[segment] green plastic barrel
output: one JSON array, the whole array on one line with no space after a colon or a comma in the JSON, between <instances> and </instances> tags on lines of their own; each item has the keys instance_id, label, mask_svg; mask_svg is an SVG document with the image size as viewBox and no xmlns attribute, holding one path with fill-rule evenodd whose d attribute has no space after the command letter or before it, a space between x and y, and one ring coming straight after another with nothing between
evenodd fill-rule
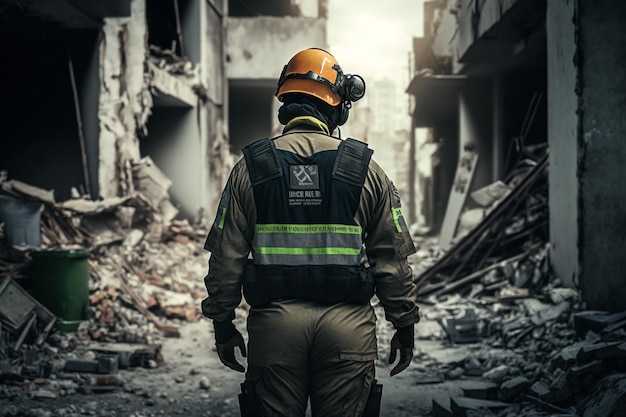
<instances>
[{"instance_id":1,"label":"green plastic barrel","mask_svg":"<svg viewBox=\"0 0 626 417\"><path fill-rule=\"evenodd\" d=\"M81 322L87 319L87 313L89 302L89 268L88 264L89 252L77 250L45 250L32 252L33 262L33 287L35 298L57 316L56 328L61 331L70 332L76 330Z\"/></svg>"}]
</instances>

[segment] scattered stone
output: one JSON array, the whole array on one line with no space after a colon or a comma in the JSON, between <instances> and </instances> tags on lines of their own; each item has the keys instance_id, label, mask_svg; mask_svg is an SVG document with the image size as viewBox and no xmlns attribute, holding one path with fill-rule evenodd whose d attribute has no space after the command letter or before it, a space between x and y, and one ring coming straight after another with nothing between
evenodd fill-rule
<instances>
[{"instance_id":1,"label":"scattered stone","mask_svg":"<svg viewBox=\"0 0 626 417\"><path fill-rule=\"evenodd\" d=\"M509 367L506 365L500 365L490 370L485 372L482 376L486 379L497 383L501 381L509 372Z\"/></svg>"},{"instance_id":2,"label":"scattered stone","mask_svg":"<svg viewBox=\"0 0 626 417\"><path fill-rule=\"evenodd\" d=\"M200 379L199 384L200 388L206 390L210 389L210 382L208 377L204 376Z\"/></svg>"},{"instance_id":3,"label":"scattered stone","mask_svg":"<svg viewBox=\"0 0 626 417\"><path fill-rule=\"evenodd\" d=\"M488 400L496 400L498 396L498 385L494 383L483 381L469 381L461 384L461 388L465 397Z\"/></svg>"},{"instance_id":4,"label":"scattered stone","mask_svg":"<svg viewBox=\"0 0 626 417\"><path fill-rule=\"evenodd\" d=\"M527 378L519 376L508 380L502 383L500 387L500 399L504 401L513 402L521 401L524 396L530 387L530 382Z\"/></svg>"},{"instance_id":5,"label":"scattered stone","mask_svg":"<svg viewBox=\"0 0 626 417\"><path fill-rule=\"evenodd\" d=\"M446 372L446 376L450 379L457 379L464 375L465 371L464 369L459 367L454 367L456 368L451 369Z\"/></svg>"},{"instance_id":6,"label":"scattered stone","mask_svg":"<svg viewBox=\"0 0 626 417\"><path fill-rule=\"evenodd\" d=\"M57 394L49 390L41 388L35 390L31 393L34 399L55 399L57 398Z\"/></svg>"}]
</instances>

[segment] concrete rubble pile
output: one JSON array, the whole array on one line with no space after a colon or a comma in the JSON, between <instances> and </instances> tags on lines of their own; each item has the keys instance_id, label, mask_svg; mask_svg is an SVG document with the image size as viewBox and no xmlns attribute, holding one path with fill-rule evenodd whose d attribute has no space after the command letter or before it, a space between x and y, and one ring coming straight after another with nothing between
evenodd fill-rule
<instances>
[{"instance_id":1,"label":"concrete rubble pile","mask_svg":"<svg viewBox=\"0 0 626 417\"><path fill-rule=\"evenodd\" d=\"M444 364L425 352L418 352L418 366L423 373L422 384L458 379L464 395L450 397L448 401L433 401L432 414L441 417L511 417L515 416L614 417L626 415L626 314L585 310L576 290L564 287L549 269L549 246L547 240L547 160L544 156L504 187L500 184L490 186L507 189L490 207L480 221L458 238L448 252L436 251L432 237L417 237L416 241L423 244L411 260L419 290L419 303L424 307L423 328L418 325L418 339L445 339L448 347L464 348L462 356Z\"/></svg>"},{"instance_id":2,"label":"concrete rubble pile","mask_svg":"<svg viewBox=\"0 0 626 417\"><path fill-rule=\"evenodd\" d=\"M160 337L179 337L178 326L182 321L198 321L201 315L199 306L206 293L201 277L206 273L207 254L202 248L208 229L202 224L190 225L187 220L174 220L178 210L170 203L167 191L169 182L147 157L133 167L135 189L131 196L95 201L79 197L63 202L55 202L53 193L15 180L0 180L0 192L15 199L41 204L37 219L41 237L40 245L16 245L4 236L6 250L0 258L0 398L8 398L14 395L29 395L35 398L51 398L76 392L113 391L123 385L117 373L119 369L138 367L152 368L162 361ZM65 333L54 328L56 317L32 295L33 252L40 250L68 250L79 249L89 252L89 304L85 318L75 332Z\"/></svg>"},{"instance_id":3,"label":"concrete rubble pile","mask_svg":"<svg viewBox=\"0 0 626 417\"><path fill-rule=\"evenodd\" d=\"M164 71L171 76L179 78L190 85L192 91L201 101L205 101L209 99L207 87L202 83L199 71L200 67L194 65L187 59L178 55L174 51L174 46L170 49L164 49L154 45L149 45L148 68L148 75L151 79L150 86L153 95L159 95L158 88L154 85L155 79L160 77L159 71Z\"/></svg>"}]
</instances>

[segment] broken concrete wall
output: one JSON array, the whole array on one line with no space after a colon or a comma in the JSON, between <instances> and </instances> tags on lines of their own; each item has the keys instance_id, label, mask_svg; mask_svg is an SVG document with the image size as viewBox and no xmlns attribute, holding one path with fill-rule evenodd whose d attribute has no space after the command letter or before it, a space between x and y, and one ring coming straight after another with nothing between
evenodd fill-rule
<instances>
[{"instance_id":1,"label":"broken concrete wall","mask_svg":"<svg viewBox=\"0 0 626 417\"><path fill-rule=\"evenodd\" d=\"M233 152L238 153L245 146L257 139L274 135L282 129L276 124L276 118L278 106L275 98L276 82L284 65L297 51L310 47L327 47L326 30L326 18L281 16L277 17L264 16L251 18L241 18L229 17L227 23L226 56L226 73L228 81L228 119L230 147Z\"/></svg>"},{"instance_id":2,"label":"broken concrete wall","mask_svg":"<svg viewBox=\"0 0 626 417\"><path fill-rule=\"evenodd\" d=\"M588 0L581 0L577 2L578 29L578 58L584 58L580 63L580 98L578 110L579 119L578 156L580 228L579 233L580 284L584 298L591 308L619 311L623 309L626 292L624 273L626 266L624 251L626 220L623 209L626 205L626 195L623 188L626 181L624 138L626 134L626 120L623 115L626 102L623 90L626 80L624 69L624 57L626 53L626 32L622 28L623 18L626 14L626 2L611 0L599 3Z\"/></svg>"},{"instance_id":3,"label":"broken concrete wall","mask_svg":"<svg viewBox=\"0 0 626 417\"><path fill-rule=\"evenodd\" d=\"M101 45L101 80L99 112L98 116L100 121L99 175L100 197L109 198L127 195L132 189L132 177L130 173L130 163L140 159L139 140L138 134L145 125L152 106L152 98L144 81L144 67L147 51L147 27L145 11L145 0L133 0L131 4L131 16L123 18L104 18L103 37Z\"/></svg>"},{"instance_id":4,"label":"broken concrete wall","mask_svg":"<svg viewBox=\"0 0 626 417\"><path fill-rule=\"evenodd\" d=\"M154 100L154 104L147 125L147 136L140 139L140 148L142 156L150 156L158 166L172 182L170 195L181 216L188 219L197 220L199 210L203 205L202 197L204 193L202 181L203 169L207 162L204 158L203 145L204 132L201 128L207 126L203 122L202 103L197 92L204 91L203 82L199 77L200 53L202 40L201 25L200 0L193 0L179 5L177 14L173 5L163 8L163 3L151 1L147 2L147 8L150 55L148 65L147 77ZM170 20L180 25L180 37L163 29L163 23ZM176 53L170 49L173 41L180 45ZM177 22L175 16L181 16Z\"/></svg>"},{"instance_id":5,"label":"broken concrete wall","mask_svg":"<svg viewBox=\"0 0 626 417\"><path fill-rule=\"evenodd\" d=\"M300 15L308 17L317 17L321 15L326 7L325 3L328 1L314 0L291 0L292 7L297 6L300 13Z\"/></svg>"},{"instance_id":6,"label":"broken concrete wall","mask_svg":"<svg viewBox=\"0 0 626 417\"><path fill-rule=\"evenodd\" d=\"M226 6L225 1L212 1L211 5L205 5L203 13L205 17L202 30L203 36L207 41L202 44L202 56L201 77L205 81L207 98L203 111L208 115L204 120L208 123L202 140L206 140L203 152L208 161L201 179L204 183L203 188L208 191L203 200L205 201L206 218L212 221L216 212L221 191L226 182L233 163L233 158L230 153L228 138L228 126L225 120L225 108L227 104L227 87L225 70Z\"/></svg>"},{"instance_id":7,"label":"broken concrete wall","mask_svg":"<svg viewBox=\"0 0 626 417\"><path fill-rule=\"evenodd\" d=\"M456 0L447 0L446 2L430 1L428 7L432 9L432 21L428 22L430 27L425 27L424 32L433 36L432 47L433 54L439 58L452 58L455 52L453 40L457 31L457 19L454 13L457 4Z\"/></svg>"},{"instance_id":8,"label":"broken concrete wall","mask_svg":"<svg viewBox=\"0 0 626 417\"><path fill-rule=\"evenodd\" d=\"M228 18L227 49L227 79L257 79L276 80L286 62L299 50L310 47L327 47L325 19L288 17L259 17L255 18Z\"/></svg>"},{"instance_id":9,"label":"broken concrete wall","mask_svg":"<svg viewBox=\"0 0 626 417\"><path fill-rule=\"evenodd\" d=\"M503 15L520 0L485 0L481 2L456 2L458 6L458 30L456 46L456 57L461 60L470 47L491 28L501 20Z\"/></svg>"},{"instance_id":10,"label":"broken concrete wall","mask_svg":"<svg viewBox=\"0 0 626 417\"><path fill-rule=\"evenodd\" d=\"M180 13L181 38L175 40L181 43L182 56L176 54L176 50L164 50L161 45L149 45L151 23L155 23L153 15L164 14L163 19L173 19L167 8L163 10L145 0L133 0L131 17L105 20L101 55L100 126L99 184L101 197L126 196L133 188L129 167L143 156L150 156L172 182L170 192L172 199L182 216L194 220L206 220L211 217L225 179L221 166L228 163L229 155L215 150L228 149L220 144L226 141L223 127L224 75L223 45L224 41L223 14L223 2L212 1L210 5L203 1L195 0L181 4ZM151 10L153 20L148 19Z\"/></svg>"},{"instance_id":11,"label":"broken concrete wall","mask_svg":"<svg viewBox=\"0 0 626 417\"><path fill-rule=\"evenodd\" d=\"M578 156L579 150L577 146L577 116L578 98L576 94L577 82L577 69L574 60L576 53L574 16L575 12L574 1L547 2L547 37L548 81L547 85L548 115L548 139L550 150L550 174L549 187L551 254L550 258L556 275L567 285L571 286L577 284L578 274L578 181L573 180L577 177Z\"/></svg>"},{"instance_id":12,"label":"broken concrete wall","mask_svg":"<svg viewBox=\"0 0 626 417\"><path fill-rule=\"evenodd\" d=\"M459 150L469 145L477 151L479 156L478 162L471 186L471 191L486 185L495 180L492 176L493 154L493 146L492 91L492 82L488 79L473 79L462 88L459 101Z\"/></svg>"},{"instance_id":13,"label":"broken concrete wall","mask_svg":"<svg viewBox=\"0 0 626 417\"><path fill-rule=\"evenodd\" d=\"M78 87L79 95L80 111L83 127L83 131L85 142L85 156L87 168L88 180L85 191L88 194L92 197L96 197L99 195L98 164L99 145L98 143L99 131L98 108L100 85L99 79L100 75L100 52L98 35L94 35L91 45L91 50L86 61L83 79Z\"/></svg>"}]
</instances>

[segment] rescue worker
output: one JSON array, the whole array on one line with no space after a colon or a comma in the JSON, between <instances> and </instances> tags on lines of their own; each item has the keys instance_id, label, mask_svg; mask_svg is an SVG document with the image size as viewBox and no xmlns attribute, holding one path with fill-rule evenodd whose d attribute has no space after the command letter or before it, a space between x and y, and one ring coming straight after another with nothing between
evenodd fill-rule
<instances>
[{"instance_id":1,"label":"rescue worker","mask_svg":"<svg viewBox=\"0 0 626 417\"><path fill-rule=\"evenodd\" d=\"M413 356L414 326L419 320L416 291L407 257L416 251L401 211L399 194L380 166L371 159L372 152L364 142L331 136L335 129L346 122L352 103L365 94L365 82L359 75L344 74L336 59L326 50L311 48L297 52L284 68L278 82L276 96L282 103L277 116L284 128L282 136L259 140L243 149L244 156L233 168L220 200L216 218L206 240L205 249L211 252L208 273L205 280L208 296L202 303L203 314L213 320L217 352L222 363L233 370L246 372L235 356L236 347L247 358L248 366L240 398L243 416L251 415L295 417L304 416L309 400L313 416L361 417L375 385L375 361L377 357L376 316L370 300L376 293L388 319L396 329L390 344L389 364L399 360L389 375L395 375L408 368ZM248 350L241 334L231 322L243 296L251 307L247 318Z\"/></svg>"}]
</instances>

